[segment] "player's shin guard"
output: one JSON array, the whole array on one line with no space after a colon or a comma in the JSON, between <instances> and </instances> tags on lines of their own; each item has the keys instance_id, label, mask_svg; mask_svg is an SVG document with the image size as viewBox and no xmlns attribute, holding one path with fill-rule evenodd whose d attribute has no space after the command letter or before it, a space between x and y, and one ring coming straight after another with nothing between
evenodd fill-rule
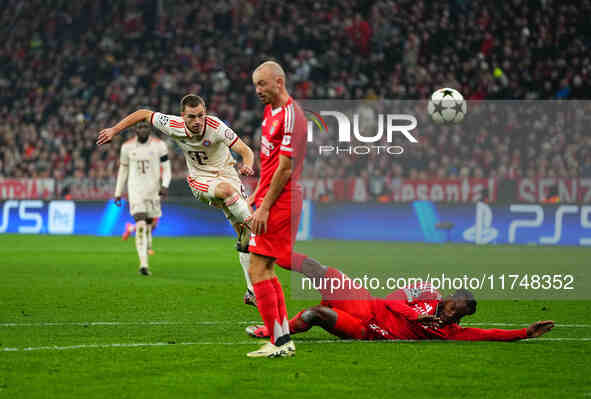
<instances>
[{"instance_id":1,"label":"player's shin guard","mask_svg":"<svg viewBox=\"0 0 591 399\"><path fill-rule=\"evenodd\" d=\"M147 240L147 225L144 219L136 223L136 229L135 242L140 262L140 267L148 267Z\"/></svg>"},{"instance_id":2,"label":"player's shin guard","mask_svg":"<svg viewBox=\"0 0 591 399\"><path fill-rule=\"evenodd\" d=\"M247 223L251 216L251 212L250 208L247 203L238 193L234 193L233 195L227 198L224 202L224 204L230 212L239 223Z\"/></svg>"},{"instance_id":3,"label":"player's shin guard","mask_svg":"<svg viewBox=\"0 0 591 399\"><path fill-rule=\"evenodd\" d=\"M283 330L281 326L278 310L277 295L272 281L268 279L253 284L254 293L257 299L257 307L267 330L269 332L271 343L277 344L276 340L283 335Z\"/></svg>"},{"instance_id":4,"label":"player's shin guard","mask_svg":"<svg viewBox=\"0 0 591 399\"><path fill-rule=\"evenodd\" d=\"M273 277L271 280L276 293L278 311L280 323L282 330L282 339L286 341L281 343L281 345L290 340L289 334L290 334L289 320L288 318L285 300L284 293L280 282L277 277Z\"/></svg>"}]
</instances>

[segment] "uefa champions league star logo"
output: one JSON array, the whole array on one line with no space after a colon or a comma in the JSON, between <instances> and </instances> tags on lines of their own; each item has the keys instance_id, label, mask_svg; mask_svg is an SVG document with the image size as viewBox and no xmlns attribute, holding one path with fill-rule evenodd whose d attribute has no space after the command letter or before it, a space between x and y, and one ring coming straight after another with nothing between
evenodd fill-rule
<instances>
[{"instance_id":1,"label":"uefa champions league star logo","mask_svg":"<svg viewBox=\"0 0 591 399\"><path fill-rule=\"evenodd\" d=\"M475 225L464 231L463 236L464 240L478 244L485 244L490 243L498 237L498 230L492 227L492 223L493 217L491 208L485 203L480 202L476 204L476 212Z\"/></svg>"}]
</instances>

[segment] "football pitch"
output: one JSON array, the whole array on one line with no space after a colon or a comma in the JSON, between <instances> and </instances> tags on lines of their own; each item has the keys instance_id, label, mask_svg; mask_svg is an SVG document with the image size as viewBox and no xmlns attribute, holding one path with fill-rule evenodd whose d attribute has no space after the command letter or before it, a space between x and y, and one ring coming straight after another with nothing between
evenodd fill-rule
<instances>
[{"instance_id":1,"label":"football pitch","mask_svg":"<svg viewBox=\"0 0 591 399\"><path fill-rule=\"evenodd\" d=\"M520 328L538 320L553 319L558 325L541 339L509 343L479 342L354 342L338 340L318 328L294 337L298 355L288 359L248 359L244 354L259 347L262 341L247 337L243 328L260 318L255 308L241 304L245 289L243 276L231 238L154 238L155 255L150 258L153 276L140 277L133 239L126 242L110 237L0 235L0 398L125 398L258 397L262 393L267 397L339 397L444 398L591 397L591 300L479 300L477 313L465 319L466 324L481 327ZM355 251L365 247L375 252L396 251L402 263L436 264L444 259L471 270L496 259L517 259L523 270L543 268L544 260L568 259L581 265L590 265L588 249L559 247L545 248L352 242L343 247ZM299 243L298 248L327 264L338 266L348 253L324 251L325 241ZM280 269L278 274L285 287L289 315L318 302L294 300L289 291L290 273Z\"/></svg>"}]
</instances>

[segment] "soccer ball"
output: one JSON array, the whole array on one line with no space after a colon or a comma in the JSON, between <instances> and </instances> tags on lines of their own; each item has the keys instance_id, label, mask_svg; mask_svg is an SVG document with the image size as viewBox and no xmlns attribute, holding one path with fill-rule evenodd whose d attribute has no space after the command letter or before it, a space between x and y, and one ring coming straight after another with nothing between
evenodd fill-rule
<instances>
[{"instance_id":1,"label":"soccer ball","mask_svg":"<svg viewBox=\"0 0 591 399\"><path fill-rule=\"evenodd\" d=\"M462 121L467 111L467 104L463 97L457 90L450 88L444 88L434 91L428 104L428 112L435 123L458 123Z\"/></svg>"}]
</instances>

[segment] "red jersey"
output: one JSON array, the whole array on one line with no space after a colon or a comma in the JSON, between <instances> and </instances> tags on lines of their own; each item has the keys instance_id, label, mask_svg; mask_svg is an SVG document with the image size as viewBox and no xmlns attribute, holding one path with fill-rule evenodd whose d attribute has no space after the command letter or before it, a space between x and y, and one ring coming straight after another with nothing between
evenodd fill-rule
<instances>
[{"instance_id":1,"label":"red jersey","mask_svg":"<svg viewBox=\"0 0 591 399\"><path fill-rule=\"evenodd\" d=\"M483 340L496 341L508 341L527 338L526 329L511 330L493 329L464 328L455 323L439 328L431 328L423 325L416 320L421 315L435 315L438 307L441 302L441 296L438 291L425 287L420 287L409 290L398 290L384 299L375 299L373 309L374 318L367 322L369 339L414 340L434 339L451 340L464 340L479 341Z\"/></svg>"},{"instance_id":2,"label":"red jersey","mask_svg":"<svg viewBox=\"0 0 591 399\"><path fill-rule=\"evenodd\" d=\"M307 122L304 113L298 104L290 97L288 101L284 106L272 109L270 104L265 107L262 125L261 152L260 150L261 168L259 185L254 202L259 206L268 190L273 176L279 164L279 156L283 155L292 159L292 175L284 187L277 201L291 201L290 195L293 189L302 190L297 183L302 172L305 153Z\"/></svg>"}]
</instances>

